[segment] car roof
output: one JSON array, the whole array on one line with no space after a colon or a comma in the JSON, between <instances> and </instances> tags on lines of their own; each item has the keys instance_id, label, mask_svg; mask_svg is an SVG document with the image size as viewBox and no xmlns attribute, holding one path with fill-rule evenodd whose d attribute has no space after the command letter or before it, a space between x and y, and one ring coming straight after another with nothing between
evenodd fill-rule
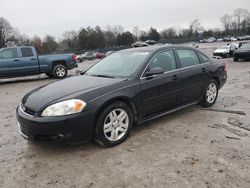
<instances>
[{"instance_id":1,"label":"car roof","mask_svg":"<svg viewBox=\"0 0 250 188\"><path fill-rule=\"evenodd\" d=\"M186 46L176 45L172 45L166 44L168 45L154 45L143 47L131 48L122 50L119 52L149 52L158 51L166 49L180 48L191 49L195 49L192 47Z\"/></svg>"}]
</instances>

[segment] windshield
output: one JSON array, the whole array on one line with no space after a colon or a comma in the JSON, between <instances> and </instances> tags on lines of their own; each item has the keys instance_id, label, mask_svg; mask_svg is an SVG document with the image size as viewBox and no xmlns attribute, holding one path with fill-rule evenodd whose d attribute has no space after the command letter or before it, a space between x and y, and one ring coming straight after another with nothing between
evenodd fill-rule
<instances>
[{"instance_id":1,"label":"windshield","mask_svg":"<svg viewBox=\"0 0 250 188\"><path fill-rule=\"evenodd\" d=\"M118 53L114 53L107 57L102 60L88 70L85 74L95 76L99 76L120 77L128 77L132 75L143 63L149 52L116 52Z\"/></svg>"},{"instance_id":2,"label":"windshield","mask_svg":"<svg viewBox=\"0 0 250 188\"><path fill-rule=\"evenodd\" d=\"M241 49L250 49L250 43L248 43L243 45L242 44Z\"/></svg>"}]
</instances>

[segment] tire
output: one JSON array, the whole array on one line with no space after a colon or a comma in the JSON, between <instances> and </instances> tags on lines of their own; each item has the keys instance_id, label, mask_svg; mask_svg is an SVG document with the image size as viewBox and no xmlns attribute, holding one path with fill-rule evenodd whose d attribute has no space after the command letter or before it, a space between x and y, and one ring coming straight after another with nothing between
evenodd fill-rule
<instances>
[{"instance_id":1,"label":"tire","mask_svg":"<svg viewBox=\"0 0 250 188\"><path fill-rule=\"evenodd\" d=\"M229 52L228 54L225 55L225 58L229 58L230 56Z\"/></svg>"},{"instance_id":2,"label":"tire","mask_svg":"<svg viewBox=\"0 0 250 188\"><path fill-rule=\"evenodd\" d=\"M218 95L218 88L219 90L218 84L215 80L211 80L207 86L206 89L205 93L200 104L202 105L200 106L206 107L210 107L214 105L217 99Z\"/></svg>"},{"instance_id":3,"label":"tire","mask_svg":"<svg viewBox=\"0 0 250 188\"><path fill-rule=\"evenodd\" d=\"M133 119L133 114L130 108L125 103L121 102L118 101L113 103L104 109L100 116L99 117L95 128L95 132L94 137L95 141L101 145L109 147L112 147L117 145L123 142L127 137L132 127L134 118ZM119 120L119 115L121 116L120 119L120 123Z\"/></svg>"},{"instance_id":4,"label":"tire","mask_svg":"<svg viewBox=\"0 0 250 188\"><path fill-rule=\"evenodd\" d=\"M59 65L55 65L53 69L53 76L58 79L61 79L66 77L68 72L67 68L63 65L61 64L57 64Z\"/></svg>"},{"instance_id":5,"label":"tire","mask_svg":"<svg viewBox=\"0 0 250 188\"><path fill-rule=\"evenodd\" d=\"M233 59L236 63L238 60L238 58L234 57Z\"/></svg>"}]
</instances>

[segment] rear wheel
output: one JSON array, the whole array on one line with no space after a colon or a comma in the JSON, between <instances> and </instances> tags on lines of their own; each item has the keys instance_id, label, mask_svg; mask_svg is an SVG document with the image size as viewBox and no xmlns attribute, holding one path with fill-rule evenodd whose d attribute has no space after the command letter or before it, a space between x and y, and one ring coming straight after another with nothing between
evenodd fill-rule
<instances>
[{"instance_id":1,"label":"rear wheel","mask_svg":"<svg viewBox=\"0 0 250 188\"><path fill-rule=\"evenodd\" d=\"M67 75L67 69L64 65L60 64L56 65L55 65L53 69L53 76L56 78L65 78Z\"/></svg>"},{"instance_id":2,"label":"rear wheel","mask_svg":"<svg viewBox=\"0 0 250 188\"><path fill-rule=\"evenodd\" d=\"M206 91L201 102L201 106L205 107L209 107L215 104L216 100L217 100L218 92L218 84L215 80L211 80L206 89Z\"/></svg>"},{"instance_id":3,"label":"rear wheel","mask_svg":"<svg viewBox=\"0 0 250 188\"><path fill-rule=\"evenodd\" d=\"M238 60L238 58L234 57L233 59L236 63Z\"/></svg>"},{"instance_id":4,"label":"rear wheel","mask_svg":"<svg viewBox=\"0 0 250 188\"><path fill-rule=\"evenodd\" d=\"M109 147L111 147L121 143L122 142L126 139L130 131L133 124L133 115L131 110L125 103L121 102L115 102L106 108L101 114L99 118L97 123L94 137L97 142L102 145Z\"/></svg>"}]
</instances>

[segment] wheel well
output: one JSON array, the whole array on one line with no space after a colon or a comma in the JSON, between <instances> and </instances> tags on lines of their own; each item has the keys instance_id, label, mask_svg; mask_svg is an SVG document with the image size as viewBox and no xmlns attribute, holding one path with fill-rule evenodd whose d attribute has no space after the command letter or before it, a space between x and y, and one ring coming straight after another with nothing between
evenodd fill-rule
<instances>
[{"instance_id":1,"label":"wheel well","mask_svg":"<svg viewBox=\"0 0 250 188\"><path fill-rule=\"evenodd\" d=\"M219 77L213 77L213 78L217 83L220 88L220 82L218 78Z\"/></svg>"},{"instance_id":2,"label":"wheel well","mask_svg":"<svg viewBox=\"0 0 250 188\"><path fill-rule=\"evenodd\" d=\"M120 98L116 98L108 101L104 103L100 109L98 111L95 118L95 124L93 125L96 125L98 120L98 118L105 108L112 104L112 103L117 102L122 102L129 106L132 111L132 112L134 116L134 122L137 122L138 116L138 112L137 108L134 103L129 100L129 99L124 97L124 98L122 97Z\"/></svg>"},{"instance_id":3,"label":"wheel well","mask_svg":"<svg viewBox=\"0 0 250 188\"><path fill-rule=\"evenodd\" d=\"M53 69L54 67L54 66L59 65L65 65L63 66L67 67L66 64L66 62L64 61L54 61L53 64Z\"/></svg>"}]
</instances>

